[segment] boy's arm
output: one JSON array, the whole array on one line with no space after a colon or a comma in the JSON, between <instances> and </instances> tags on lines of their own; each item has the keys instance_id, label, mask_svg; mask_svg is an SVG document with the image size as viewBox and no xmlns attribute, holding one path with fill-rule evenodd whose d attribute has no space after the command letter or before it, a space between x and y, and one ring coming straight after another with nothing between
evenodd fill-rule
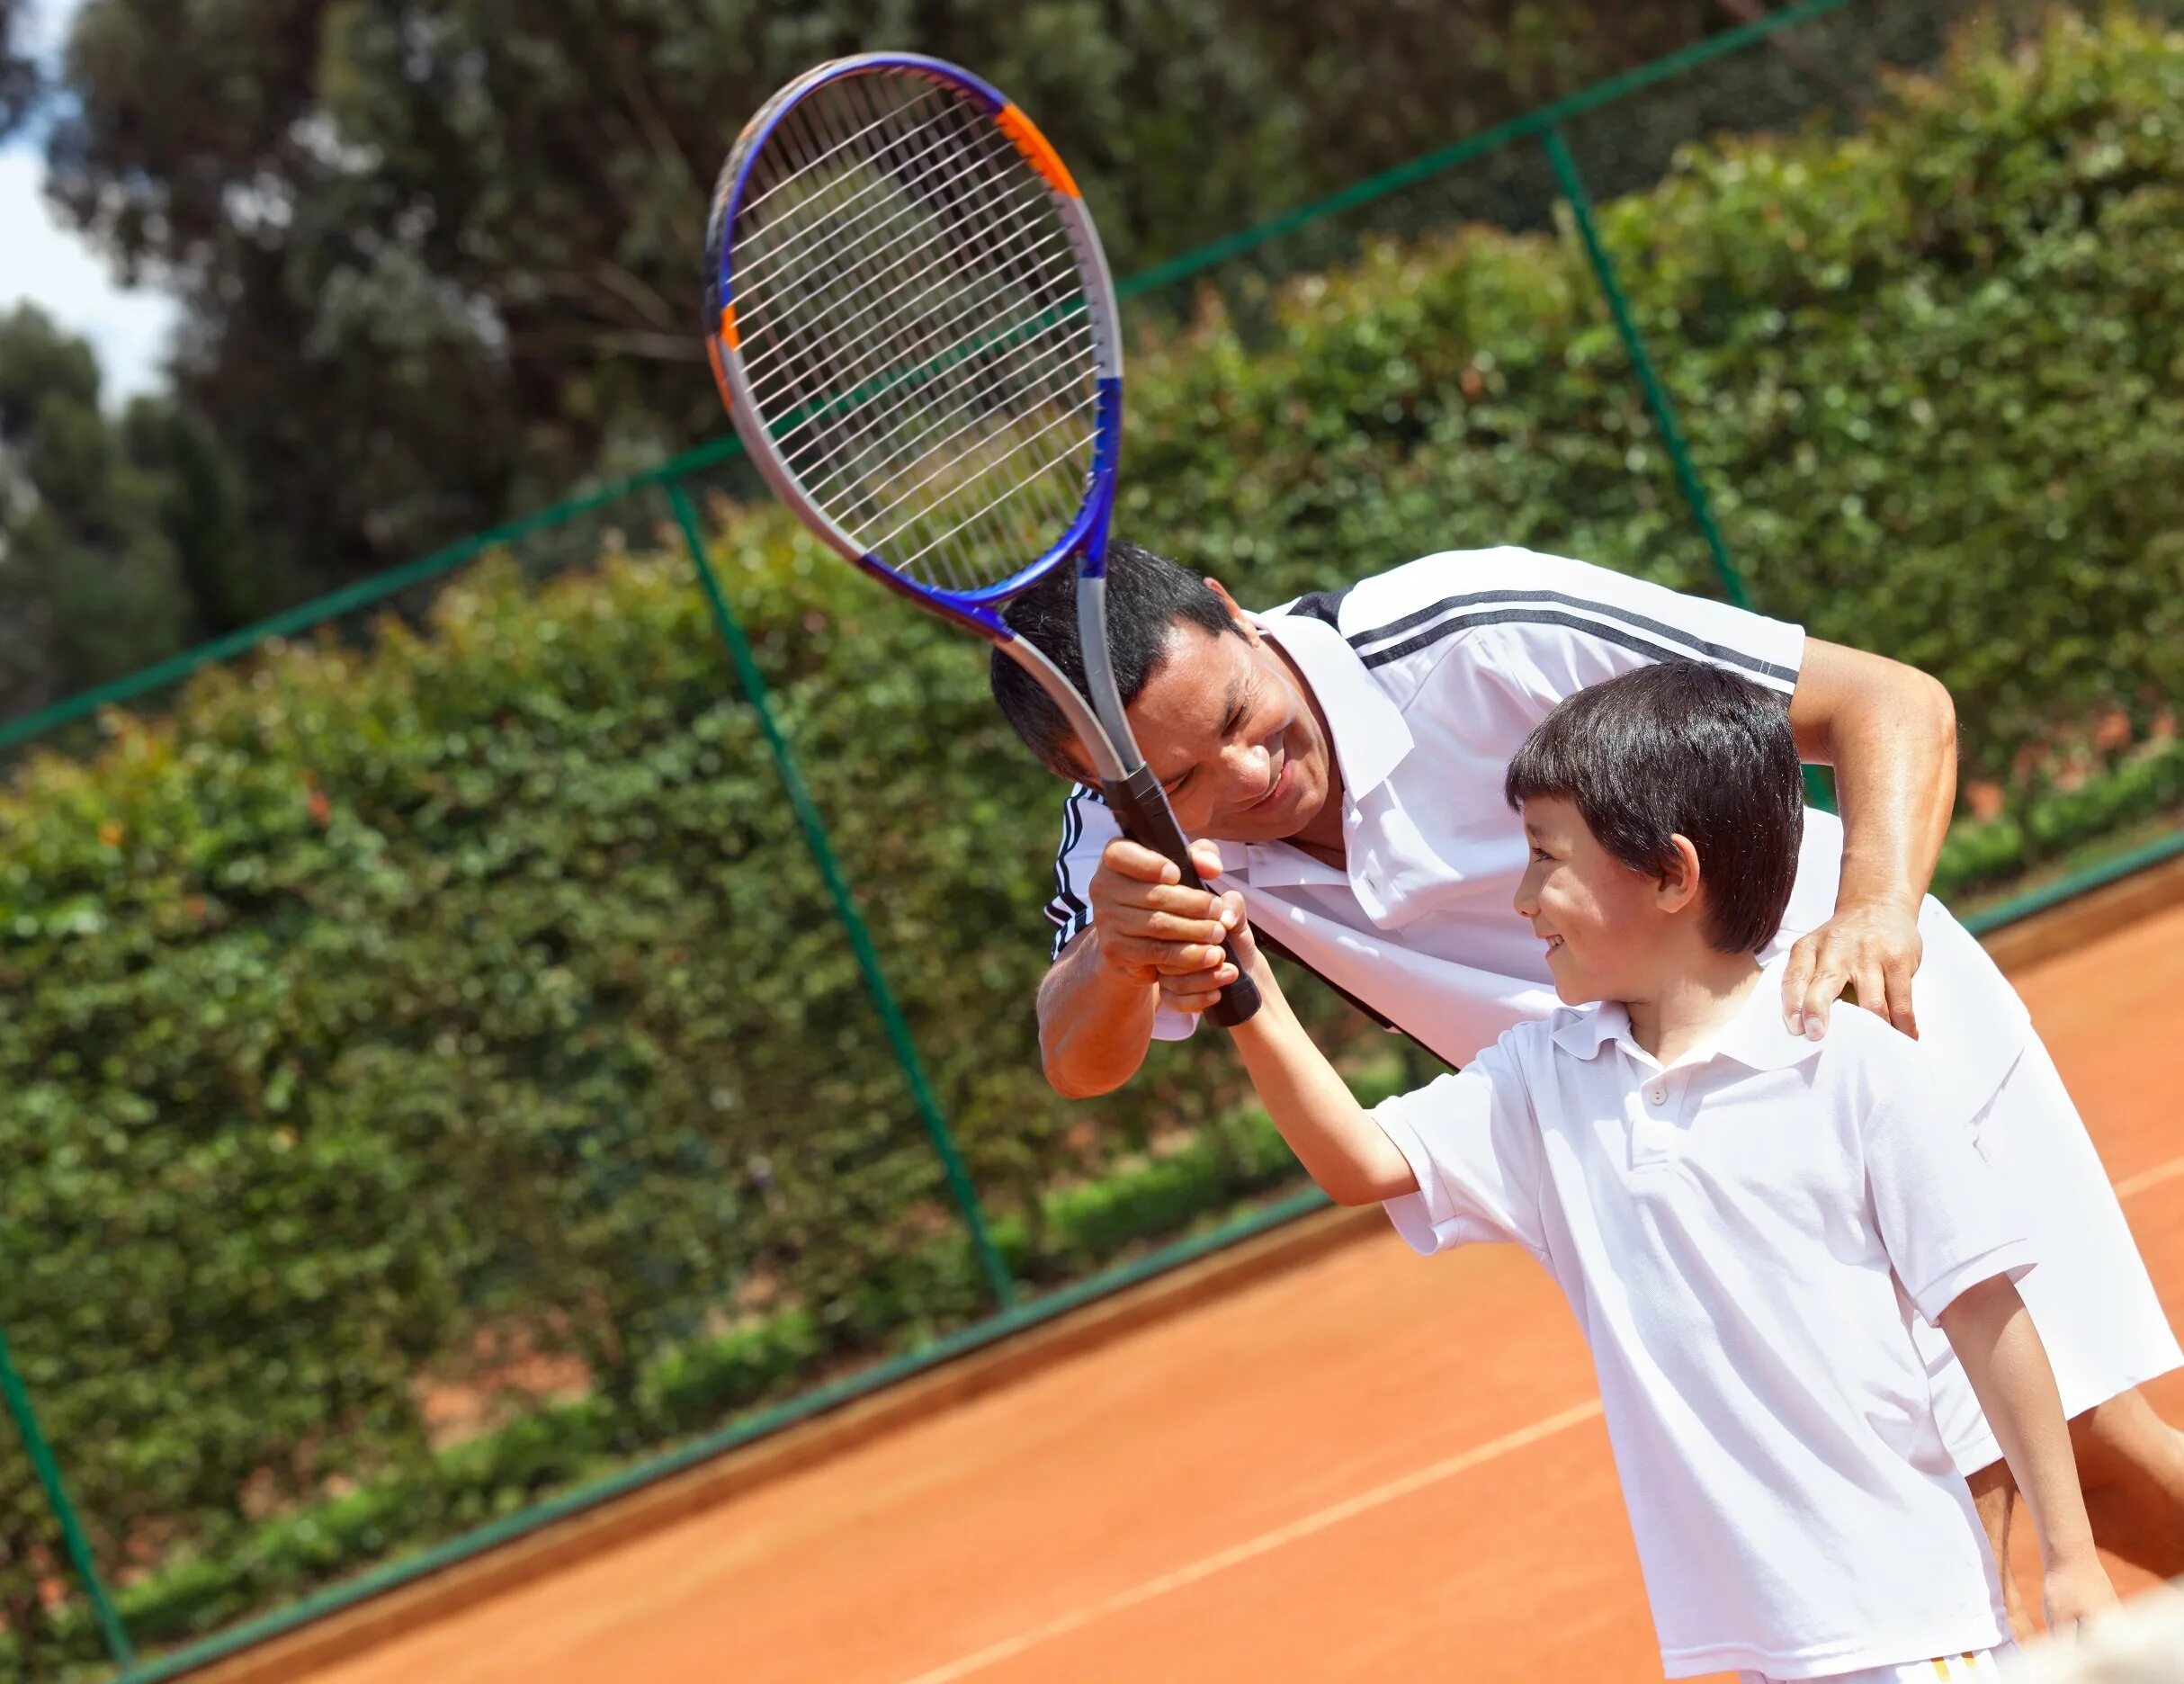
<instances>
[{"instance_id":1,"label":"boy's arm","mask_svg":"<svg viewBox=\"0 0 2184 1684\"><path fill-rule=\"evenodd\" d=\"M1966 1374L2035 1521L2042 1553L2045 1613L2050 1630L2067 1629L2116 1604L2117 1599L2095 1550L2057 1387L2043 1343L2010 1277L1998 1274L1965 1289L1938 1318Z\"/></svg>"},{"instance_id":2,"label":"boy's arm","mask_svg":"<svg viewBox=\"0 0 2184 1684\"><path fill-rule=\"evenodd\" d=\"M1258 986L1262 1004L1252 1018L1231 1032L1235 1045L1273 1122L1311 1178L1329 1197L1345 1205L1379 1203L1419 1191L1418 1178L1402 1152L1354 1097L1347 1086L1303 1031L1250 935L1249 925L1240 918L1232 937L1236 956Z\"/></svg>"}]
</instances>

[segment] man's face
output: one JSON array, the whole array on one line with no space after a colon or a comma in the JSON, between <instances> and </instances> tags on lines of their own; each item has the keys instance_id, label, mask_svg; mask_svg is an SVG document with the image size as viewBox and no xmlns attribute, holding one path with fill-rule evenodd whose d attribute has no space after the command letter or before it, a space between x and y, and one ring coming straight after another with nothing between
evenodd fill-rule
<instances>
[{"instance_id":1,"label":"man's face","mask_svg":"<svg viewBox=\"0 0 2184 1684\"><path fill-rule=\"evenodd\" d=\"M1189 836L1251 843L1291 838L1320 812L1331 787L1331 748L1310 703L1287 663L1249 626L1244 636L1214 633L1183 623L1171 630L1161 658L1127 714L1145 761L1161 779L1181 829Z\"/></svg>"}]
</instances>

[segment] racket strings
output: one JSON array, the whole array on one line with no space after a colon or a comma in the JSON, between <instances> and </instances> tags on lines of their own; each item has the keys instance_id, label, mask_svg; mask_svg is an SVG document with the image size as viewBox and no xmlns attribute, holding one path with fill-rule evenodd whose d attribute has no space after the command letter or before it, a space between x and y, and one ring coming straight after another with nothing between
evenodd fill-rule
<instances>
[{"instance_id":1,"label":"racket strings","mask_svg":"<svg viewBox=\"0 0 2184 1684\"><path fill-rule=\"evenodd\" d=\"M863 186L833 202L831 219L801 228L784 219L765 227L738 256L751 264L747 282L756 284L767 279L769 271L782 271L821 246L829 246L828 260L840 264L861 254L844 247L855 235L875 243L891 231L888 214L893 208L884 194L897 184L891 176L873 171ZM955 152L955 135L944 130L931 140L922 153L904 155L901 166L915 165L932 156L948 156ZM858 228L859 202L870 199L879 215L870 219L870 228ZM766 247L762 236L776 226L790 231L776 246ZM948 112L921 126L921 130L942 128ZM970 160L962 166L965 173L984 160ZM806 243L798 246L792 236L801 233Z\"/></svg>"},{"instance_id":2,"label":"racket strings","mask_svg":"<svg viewBox=\"0 0 2184 1684\"><path fill-rule=\"evenodd\" d=\"M1049 421L1027 433L1025 424L1038 417L1016 417L1005 435L983 451L969 470L946 461L946 445L963 444L981 417L994 413L989 399L997 383L1006 377L1036 382L1043 374L1036 361L1050 364L1068 358L1073 340L1042 341L1060 318L1051 311L1045 320L1012 328L1006 337L989 333L980 353L989 352L996 338L1017 339L1022 348L1011 363L998 363L982 354L976 364L961 370L955 391L938 395L955 399L952 426L938 443L929 435L919 443L919 461L942 461L920 475L911 492L926 492L945 482L953 504L960 509L973 488L985 489L997 467L1045 469L1056 461L1053 452L1029 465L1016 461L1061 422ZM925 535L925 542L909 550L901 565L915 576L926 564L958 581L967 562L960 539L980 515L995 512L1010 501L1007 494L975 504L972 515ZM1050 236L1017 251L1003 269L1045 284L1074 281L1074 264L1067 260L1068 235L1057 226ZM1074 508L1054 491L1050 476L1023 477L1028 488L1043 491L1029 512L1036 529L1007 534L1017 548L1066 523ZM991 184L1007 194L998 227L1004 232L1021 232L1022 212L1045 207L1047 202L1019 166ZM990 163L1016 164L1014 148L997 137L991 126L980 120L968 130L978 154ZM915 347L929 368L937 360L945 367L954 361L937 325ZM909 545L909 527L900 523L881 540L903 555ZM1078 347L1081 355L1094 355L1088 319ZM965 387L969 389L971 418L963 420ZM1043 262L1031 255L1042 246L1051 253ZM946 185L971 173L958 170ZM883 450L900 442L891 437L882 442Z\"/></svg>"},{"instance_id":3,"label":"racket strings","mask_svg":"<svg viewBox=\"0 0 2184 1684\"><path fill-rule=\"evenodd\" d=\"M975 296L945 321L933 321L917 334L913 347L929 370L952 367L964 349L987 335L973 333L947 337L948 329L967 316L977 316L981 300ZM1065 280L1073 274L1066 234L1059 229L1031 247L1050 252L1034 276L1038 282L1049 283ZM1054 361L1067 358L1072 349L1089 350L1088 322L1085 345L1073 347L1067 340L1056 345L1041 342L1052 322L1017 335L1025 350ZM949 261L944 250L892 289L891 296L915 286L919 279ZM810 441L801 448L783 451L792 468L802 473L823 441ZM1044 203L1030 193L1017 193L1012 215L1013 223L1021 225L1023 212ZM990 363L968 372L976 385L989 388L998 372ZM778 396L779 389L755 379L754 387L763 397ZM883 451L887 446L868 430L859 443L869 447L877 443ZM803 424L792 423L776 441L785 446L788 435ZM1016 366L1002 372L1014 375L1039 372ZM840 489L838 484L814 488L822 495ZM922 243L926 246L937 244L944 237L944 230ZM955 430L958 434L977 422L959 422ZM870 132L878 125L867 124L862 132ZM884 297L874 305L875 309L888 300ZM957 171L954 179L960 179L967 171ZM916 377L924 378L926 371L919 370Z\"/></svg>"},{"instance_id":4,"label":"racket strings","mask_svg":"<svg viewBox=\"0 0 2184 1684\"><path fill-rule=\"evenodd\" d=\"M961 381L989 395L1019 380L1036 380L1065 372L1073 363L1094 354L1089 321L1080 312L1073 318L1049 323L1022 336L1002 349L985 345L971 353L944 347L935 354L949 369L976 360L977 366L965 369ZM861 446L883 452L900 440L913 422L900 420L900 410L881 411L869 406L869 418L857 435ZM819 432L791 448L789 439L808 424L802 419L775 437L785 459L801 477L824 458L825 447L834 436ZM986 418L980 410L958 404L954 427L938 442L928 436L924 448L928 451L946 441L957 441ZM903 387L921 384L924 377L911 376L895 383L887 395Z\"/></svg>"},{"instance_id":5,"label":"racket strings","mask_svg":"<svg viewBox=\"0 0 2184 1684\"><path fill-rule=\"evenodd\" d=\"M912 383L946 371L969 356L996 348L989 330L977 325L982 317L986 300L973 293L957 301L950 314L931 316L912 336L920 362L879 390L852 391L846 398L883 396L901 384ZM796 368L783 369L770 361L753 365L752 388L756 402L778 402L789 390L800 371ZM774 435L785 454L793 458L798 451L789 447L789 440L812 422L841 408L844 400L838 399L797 415L783 416L783 425ZM885 305L949 260L944 252L878 300L875 309ZM1053 324L1044 323L1016 336L1018 345L1036 344ZM1056 237L1064 249L1058 255L1065 278L1069 261L1066 238ZM971 331L957 332L966 322L972 324Z\"/></svg>"},{"instance_id":6,"label":"racket strings","mask_svg":"<svg viewBox=\"0 0 2184 1684\"><path fill-rule=\"evenodd\" d=\"M1081 506L1092 464L1099 350L1069 228L1038 175L988 113L952 88L906 74L848 76L805 100L774 129L730 236L740 352L750 404L779 455L821 511L859 545L906 576L962 591L1009 578L1058 541Z\"/></svg>"},{"instance_id":7,"label":"racket strings","mask_svg":"<svg viewBox=\"0 0 2184 1684\"><path fill-rule=\"evenodd\" d=\"M960 422L949 432L924 444L921 459L931 464L920 477L898 493L898 501L906 500L940 483L958 464L954 452L974 442L970 436L987 423L983 417L975 415ZM813 488L824 493L843 488L860 470L860 461L845 461L828 469ZM1020 444L1025 417L1012 419L1010 432ZM876 549L892 538L902 529L899 526L873 542ZM1088 398L1063 413L1072 415L1094 399ZM983 459L989 467L994 458L988 451ZM1050 423L1037 431L1042 434L1053 425ZM1014 456L1016 448L1013 443L1007 454ZM1065 523L1070 510L1062 511ZM866 444L862 451L868 452L873 448ZM963 481L953 482L959 489Z\"/></svg>"},{"instance_id":8,"label":"racket strings","mask_svg":"<svg viewBox=\"0 0 2184 1684\"><path fill-rule=\"evenodd\" d=\"M938 247L923 265L900 279L890 291L872 302L874 310L896 301L900 296L952 262L945 246L945 230L939 230L915 248L901 253L892 261L897 268L925 254L930 248ZM1054 233L1042 237L1027 248L1027 255L1035 253L1043 268L1025 277L1033 285L1057 285L1066 283L1074 270L1067 233ZM763 390L768 398L779 397L779 386L763 381L754 375L754 393Z\"/></svg>"},{"instance_id":9,"label":"racket strings","mask_svg":"<svg viewBox=\"0 0 2184 1684\"><path fill-rule=\"evenodd\" d=\"M873 450L876 443L882 452L890 441L875 439L873 430L868 427L855 442L859 448L853 453L845 452L840 468L813 488L821 497L838 497L851 478L864 468ZM944 347L933 342L943 330L935 327L921 335L914 348L929 362L946 356ZM942 551L935 571L945 574L951 583L962 583L963 576L959 557L952 551ZM918 489L928 488L942 478L941 470L927 470ZM828 246L826 255L832 256L843 249L839 239ZM797 460L793 465L808 473L810 470L806 460ZM815 447L796 453L799 458L809 458ZM957 171L959 177L967 172ZM900 407L893 412L900 415Z\"/></svg>"}]
</instances>

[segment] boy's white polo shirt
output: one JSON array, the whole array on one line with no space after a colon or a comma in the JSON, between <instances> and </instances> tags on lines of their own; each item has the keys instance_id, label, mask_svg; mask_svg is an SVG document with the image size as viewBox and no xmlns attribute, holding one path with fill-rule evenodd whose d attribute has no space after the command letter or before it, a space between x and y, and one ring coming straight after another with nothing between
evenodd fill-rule
<instances>
[{"instance_id":1,"label":"boy's white polo shirt","mask_svg":"<svg viewBox=\"0 0 2184 1684\"><path fill-rule=\"evenodd\" d=\"M1528 856L1521 826L1502 798L1505 766L1526 735L1567 694L1664 658L1719 663L1787 696L1795 688L1805 643L1803 628L1573 560L1508 547L1432 555L1361 581L1347 591L1302 598L1254 618L1302 672L1327 721L1342 775L1347 866L1334 869L1286 844L1219 844L1224 866L1213 887L1242 891L1250 920L1309 967L1458 1065L1513 1025L1542 1017L1557 1006L1543 949L1510 904ZM1915 987L1921 1032L1960 1115L1970 1115L1999 1086L2023 1047L2030 1022L2022 1003L1972 936L1930 896L1920 918L1926 951ZM1054 895L1047 906L1056 954L1091 921L1082 892L1118 829L1095 791L1079 785L1067 799ZM1808 808L1797 882L1770 960L1833 914L1843 832L1834 815ZM1162 1010L1153 1033L1167 1040L1193 1034L1195 1017Z\"/></svg>"},{"instance_id":2,"label":"boy's white polo shirt","mask_svg":"<svg viewBox=\"0 0 2184 1684\"><path fill-rule=\"evenodd\" d=\"M1399 1231L1421 1253L1475 1240L1514 1241L1538 1256L1564 1290L1589 1345L1669 1677L1747 1668L1777 1678L1813 1677L1991 1647L2009 1636L1998 1585L1971 1497L1942 1444L1911 1323L1935 1318L1969 1285L2029 1268L2033 1259L2002 1188L1962 1129L1938 1123L1926 1061L1914 1044L1867 1013L1843 1012L1820 1044L1783 1028L1769 972L1714 1044L1665 1070L1634 1041L1622 1007L1567 1010L1508 1032L1465 1070L1383 1105L1374 1115L1411 1165L1421 1190L1386 1205Z\"/></svg>"}]
</instances>

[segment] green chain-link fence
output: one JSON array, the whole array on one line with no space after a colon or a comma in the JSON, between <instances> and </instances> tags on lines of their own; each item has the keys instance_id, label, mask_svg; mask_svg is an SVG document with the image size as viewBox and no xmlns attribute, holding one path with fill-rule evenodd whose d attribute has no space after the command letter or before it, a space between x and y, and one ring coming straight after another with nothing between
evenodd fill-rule
<instances>
[{"instance_id":1,"label":"green chain-link fence","mask_svg":"<svg viewBox=\"0 0 2184 1684\"><path fill-rule=\"evenodd\" d=\"M1056 802L987 705L979 662L819 554L778 516L728 439L4 728L17 759L0 857L0 1381L19 1435L0 1456L0 1678L168 1677L1028 1324L1315 1203L1222 1062L1159 1048L1126 1095L1068 1107L1043 1087L1028 1009ZM1968 771L2038 799L1967 829L1945 865L1965 882L2175 808L2184 772L2167 719L2184 641L2184 333L2165 301L2184 278L2184 40L2117 13L2103 31L2022 7L1957 48L1938 91L1886 90L1890 66L1933 69L1972 8L1901 0L1809 0L1127 281L1133 371L1123 528L1275 599L1436 549L1530 542L1754 604L1944 672L1965 712ZM1405 1053L1327 1001L1318 1020L1365 1088L1416 1078ZM2109 775L2040 784L2089 719L2108 733ZM112 713L193 679L166 722ZM1714 133L1767 130L1795 138L1687 148ZM2164 834L2108 869L2175 853Z\"/></svg>"}]
</instances>

